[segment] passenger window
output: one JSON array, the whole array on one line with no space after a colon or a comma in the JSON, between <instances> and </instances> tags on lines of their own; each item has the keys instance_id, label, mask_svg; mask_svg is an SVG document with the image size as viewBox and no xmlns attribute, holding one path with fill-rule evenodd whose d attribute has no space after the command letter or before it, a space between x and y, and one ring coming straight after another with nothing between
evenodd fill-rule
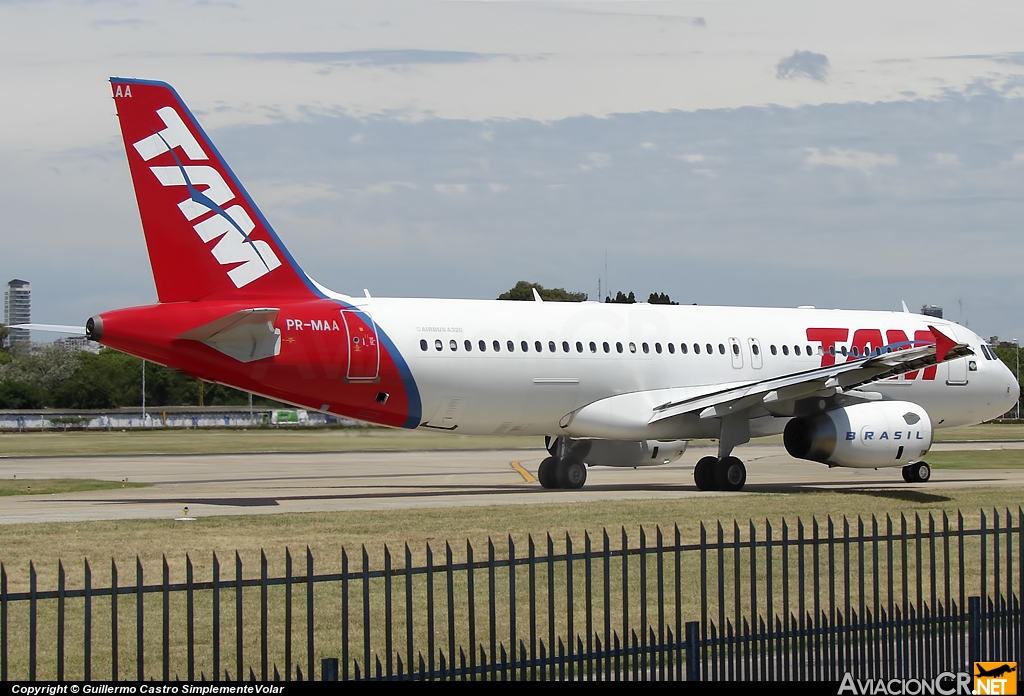
<instances>
[{"instance_id":1,"label":"passenger window","mask_svg":"<svg viewBox=\"0 0 1024 696\"><path fill-rule=\"evenodd\" d=\"M688 353L688 345L684 343L680 343L680 353L684 355Z\"/></svg>"},{"instance_id":2,"label":"passenger window","mask_svg":"<svg viewBox=\"0 0 1024 696\"><path fill-rule=\"evenodd\" d=\"M843 356L848 356L848 349L844 346L842 347L841 347L840 351Z\"/></svg>"},{"instance_id":3,"label":"passenger window","mask_svg":"<svg viewBox=\"0 0 1024 696\"><path fill-rule=\"evenodd\" d=\"M770 351L773 356L778 354L777 353L777 349L776 347L773 343L770 347Z\"/></svg>"},{"instance_id":4,"label":"passenger window","mask_svg":"<svg viewBox=\"0 0 1024 696\"><path fill-rule=\"evenodd\" d=\"M760 351L759 346L756 344L751 344L751 350L753 355L755 356L759 355Z\"/></svg>"},{"instance_id":5,"label":"passenger window","mask_svg":"<svg viewBox=\"0 0 1024 696\"><path fill-rule=\"evenodd\" d=\"M713 349L712 344L708 343L705 347L706 347L706 352L710 355L714 353Z\"/></svg>"},{"instance_id":6,"label":"passenger window","mask_svg":"<svg viewBox=\"0 0 1024 696\"><path fill-rule=\"evenodd\" d=\"M812 356L813 352L811 346L807 345L809 346L805 346L806 354L808 356Z\"/></svg>"},{"instance_id":7,"label":"passenger window","mask_svg":"<svg viewBox=\"0 0 1024 696\"><path fill-rule=\"evenodd\" d=\"M649 354L649 345L645 342L641 345L642 349L645 354Z\"/></svg>"},{"instance_id":8,"label":"passenger window","mask_svg":"<svg viewBox=\"0 0 1024 696\"><path fill-rule=\"evenodd\" d=\"M631 342L629 344L629 349L631 353L636 353L636 347L635 343Z\"/></svg>"},{"instance_id":9,"label":"passenger window","mask_svg":"<svg viewBox=\"0 0 1024 696\"><path fill-rule=\"evenodd\" d=\"M726 353L724 345L724 344L719 343L721 344L718 345L719 353L723 355Z\"/></svg>"},{"instance_id":10,"label":"passenger window","mask_svg":"<svg viewBox=\"0 0 1024 696\"><path fill-rule=\"evenodd\" d=\"M621 342L616 342L616 348L617 352L621 354L623 351L623 346Z\"/></svg>"},{"instance_id":11,"label":"passenger window","mask_svg":"<svg viewBox=\"0 0 1024 696\"><path fill-rule=\"evenodd\" d=\"M693 343L693 352L696 354L700 354L700 348L699 344L695 343L694 345Z\"/></svg>"},{"instance_id":12,"label":"passenger window","mask_svg":"<svg viewBox=\"0 0 1024 696\"><path fill-rule=\"evenodd\" d=\"M609 353L610 351L610 347L608 342L603 342L602 345L604 353Z\"/></svg>"},{"instance_id":13,"label":"passenger window","mask_svg":"<svg viewBox=\"0 0 1024 696\"><path fill-rule=\"evenodd\" d=\"M670 343L667 344L668 351L671 355L675 353L675 349L674 344Z\"/></svg>"},{"instance_id":14,"label":"passenger window","mask_svg":"<svg viewBox=\"0 0 1024 696\"><path fill-rule=\"evenodd\" d=\"M426 340L425 339L421 339L419 343L422 351L426 351L428 349L428 345Z\"/></svg>"},{"instance_id":15,"label":"passenger window","mask_svg":"<svg viewBox=\"0 0 1024 696\"><path fill-rule=\"evenodd\" d=\"M453 352L457 351L458 347L457 341L453 339L451 340L450 341L450 348Z\"/></svg>"},{"instance_id":16,"label":"passenger window","mask_svg":"<svg viewBox=\"0 0 1024 696\"><path fill-rule=\"evenodd\" d=\"M570 347L568 342L563 340L562 344L562 348L564 353L569 353L570 351Z\"/></svg>"},{"instance_id":17,"label":"passenger window","mask_svg":"<svg viewBox=\"0 0 1024 696\"><path fill-rule=\"evenodd\" d=\"M597 351L597 347L595 343L596 342L590 341L589 346L591 353L596 353Z\"/></svg>"},{"instance_id":18,"label":"passenger window","mask_svg":"<svg viewBox=\"0 0 1024 696\"><path fill-rule=\"evenodd\" d=\"M582 353L583 351L583 344L580 342L576 342L576 349L578 353Z\"/></svg>"},{"instance_id":19,"label":"passenger window","mask_svg":"<svg viewBox=\"0 0 1024 696\"><path fill-rule=\"evenodd\" d=\"M486 342L483 340L479 340L478 346L480 351L482 352L486 352Z\"/></svg>"},{"instance_id":20,"label":"passenger window","mask_svg":"<svg viewBox=\"0 0 1024 696\"><path fill-rule=\"evenodd\" d=\"M527 341L521 341L521 350L525 353L529 351L529 345Z\"/></svg>"},{"instance_id":21,"label":"passenger window","mask_svg":"<svg viewBox=\"0 0 1024 696\"><path fill-rule=\"evenodd\" d=\"M465 340L464 343L465 350L470 353L472 349L472 344L470 340Z\"/></svg>"},{"instance_id":22,"label":"passenger window","mask_svg":"<svg viewBox=\"0 0 1024 696\"><path fill-rule=\"evenodd\" d=\"M435 349L440 352L443 348L443 344L441 340L436 338L435 343Z\"/></svg>"},{"instance_id":23,"label":"passenger window","mask_svg":"<svg viewBox=\"0 0 1024 696\"><path fill-rule=\"evenodd\" d=\"M801 350L799 346L797 345L796 344L793 348L794 355L798 355L797 356L801 355Z\"/></svg>"},{"instance_id":24,"label":"passenger window","mask_svg":"<svg viewBox=\"0 0 1024 696\"><path fill-rule=\"evenodd\" d=\"M782 351L784 356L788 356L789 354L789 349L787 345L783 345L782 347Z\"/></svg>"},{"instance_id":25,"label":"passenger window","mask_svg":"<svg viewBox=\"0 0 1024 696\"><path fill-rule=\"evenodd\" d=\"M859 357L859 350L857 346L853 346L852 349L852 353L854 357Z\"/></svg>"},{"instance_id":26,"label":"passenger window","mask_svg":"<svg viewBox=\"0 0 1024 696\"><path fill-rule=\"evenodd\" d=\"M539 341L535 341L535 348L536 352L541 353L542 351L542 343Z\"/></svg>"},{"instance_id":27,"label":"passenger window","mask_svg":"<svg viewBox=\"0 0 1024 696\"><path fill-rule=\"evenodd\" d=\"M513 341L509 340L508 340L506 346L507 344L507 349L510 353L514 351L514 347L515 345Z\"/></svg>"},{"instance_id":28,"label":"passenger window","mask_svg":"<svg viewBox=\"0 0 1024 696\"><path fill-rule=\"evenodd\" d=\"M554 342L553 341L549 341L548 345L549 349L549 353L550 352L554 353L556 350L556 346Z\"/></svg>"},{"instance_id":29,"label":"passenger window","mask_svg":"<svg viewBox=\"0 0 1024 696\"><path fill-rule=\"evenodd\" d=\"M740 350L739 345L734 343L733 345L732 343L732 350L734 355L738 355L740 354Z\"/></svg>"},{"instance_id":30,"label":"passenger window","mask_svg":"<svg viewBox=\"0 0 1024 696\"><path fill-rule=\"evenodd\" d=\"M655 349L656 353L661 354L662 352L662 347L660 343L656 341L655 345Z\"/></svg>"},{"instance_id":31,"label":"passenger window","mask_svg":"<svg viewBox=\"0 0 1024 696\"><path fill-rule=\"evenodd\" d=\"M831 346L830 345L829 351L830 355L835 356L836 354L836 350L834 346L835 345Z\"/></svg>"},{"instance_id":32,"label":"passenger window","mask_svg":"<svg viewBox=\"0 0 1024 696\"><path fill-rule=\"evenodd\" d=\"M500 342L496 340L495 339L492 343L493 348L495 352L500 352Z\"/></svg>"}]
</instances>

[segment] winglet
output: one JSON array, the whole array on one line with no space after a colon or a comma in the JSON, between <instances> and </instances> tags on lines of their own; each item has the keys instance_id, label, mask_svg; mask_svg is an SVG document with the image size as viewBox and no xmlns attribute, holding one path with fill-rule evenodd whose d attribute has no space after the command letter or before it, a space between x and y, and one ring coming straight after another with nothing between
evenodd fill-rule
<instances>
[{"instance_id":1,"label":"winglet","mask_svg":"<svg viewBox=\"0 0 1024 696\"><path fill-rule=\"evenodd\" d=\"M537 302L543 302L543 301L536 287L532 288L534 299Z\"/></svg>"},{"instance_id":2,"label":"winglet","mask_svg":"<svg viewBox=\"0 0 1024 696\"><path fill-rule=\"evenodd\" d=\"M935 338L936 342L936 361L940 363L944 361L945 357L949 350L956 346L956 342L945 335L932 325L927 326Z\"/></svg>"}]
</instances>

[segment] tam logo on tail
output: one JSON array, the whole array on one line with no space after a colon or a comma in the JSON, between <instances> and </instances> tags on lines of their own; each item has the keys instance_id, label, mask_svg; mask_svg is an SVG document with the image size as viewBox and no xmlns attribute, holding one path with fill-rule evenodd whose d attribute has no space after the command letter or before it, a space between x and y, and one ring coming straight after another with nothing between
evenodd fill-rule
<instances>
[{"instance_id":1,"label":"tam logo on tail","mask_svg":"<svg viewBox=\"0 0 1024 696\"><path fill-rule=\"evenodd\" d=\"M255 223L240 205L223 208L236 197L216 168L205 165L183 165L176 151L180 150L190 162L205 161L209 158L173 107L164 107L156 110L166 128L135 142L133 146L145 162L170 151L176 166L151 166L150 169L162 186L185 186L189 197L179 203L178 207L187 220L192 221L214 212L193 227L204 243L219 239L211 252L220 265L236 265L226 273L237 288L242 288L280 266L281 262L266 242L250 239L249 235L255 228ZM201 193L199 186L207 187Z\"/></svg>"}]
</instances>

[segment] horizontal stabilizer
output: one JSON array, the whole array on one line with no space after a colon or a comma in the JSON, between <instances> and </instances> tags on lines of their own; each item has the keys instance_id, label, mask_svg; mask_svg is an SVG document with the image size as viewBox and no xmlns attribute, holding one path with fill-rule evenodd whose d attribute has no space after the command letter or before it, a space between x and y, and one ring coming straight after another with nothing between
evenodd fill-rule
<instances>
[{"instance_id":1,"label":"horizontal stabilizer","mask_svg":"<svg viewBox=\"0 0 1024 696\"><path fill-rule=\"evenodd\" d=\"M20 324L12 325L8 328L16 329L20 329L43 332L47 332L74 335L85 335L84 327L80 326L41 324L33 324Z\"/></svg>"},{"instance_id":2,"label":"horizontal stabilizer","mask_svg":"<svg viewBox=\"0 0 1024 696\"><path fill-rule=\"evenodd\" d=\"M246 363L275 356L280 353L280 330L273 327L279 311L275 308L255 308L235 312L179 335L177 339L199 341L238 361Z\"/></svg>"}]
</instances>

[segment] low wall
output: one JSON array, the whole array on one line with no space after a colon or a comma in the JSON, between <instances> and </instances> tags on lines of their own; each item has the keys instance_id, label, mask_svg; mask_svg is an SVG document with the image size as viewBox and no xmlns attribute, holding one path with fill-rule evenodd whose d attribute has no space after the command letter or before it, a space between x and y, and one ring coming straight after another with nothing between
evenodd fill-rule
<instances>
[{"instance_id":1,"label":"low wall","mask_svg":"<svg viewBox=\"0 0 1024 696\"><path fill-rule=\"evenodd\" d=\"M362 422L313 411L297 409L260 409L207 407L203 408L169 407L149 410L144 414L139 408L98 411L48 410L0 411L0 431L12 432L81 430L174 429L221 428L295 427L360 426Z\"/></svg>"}]
</instances>

